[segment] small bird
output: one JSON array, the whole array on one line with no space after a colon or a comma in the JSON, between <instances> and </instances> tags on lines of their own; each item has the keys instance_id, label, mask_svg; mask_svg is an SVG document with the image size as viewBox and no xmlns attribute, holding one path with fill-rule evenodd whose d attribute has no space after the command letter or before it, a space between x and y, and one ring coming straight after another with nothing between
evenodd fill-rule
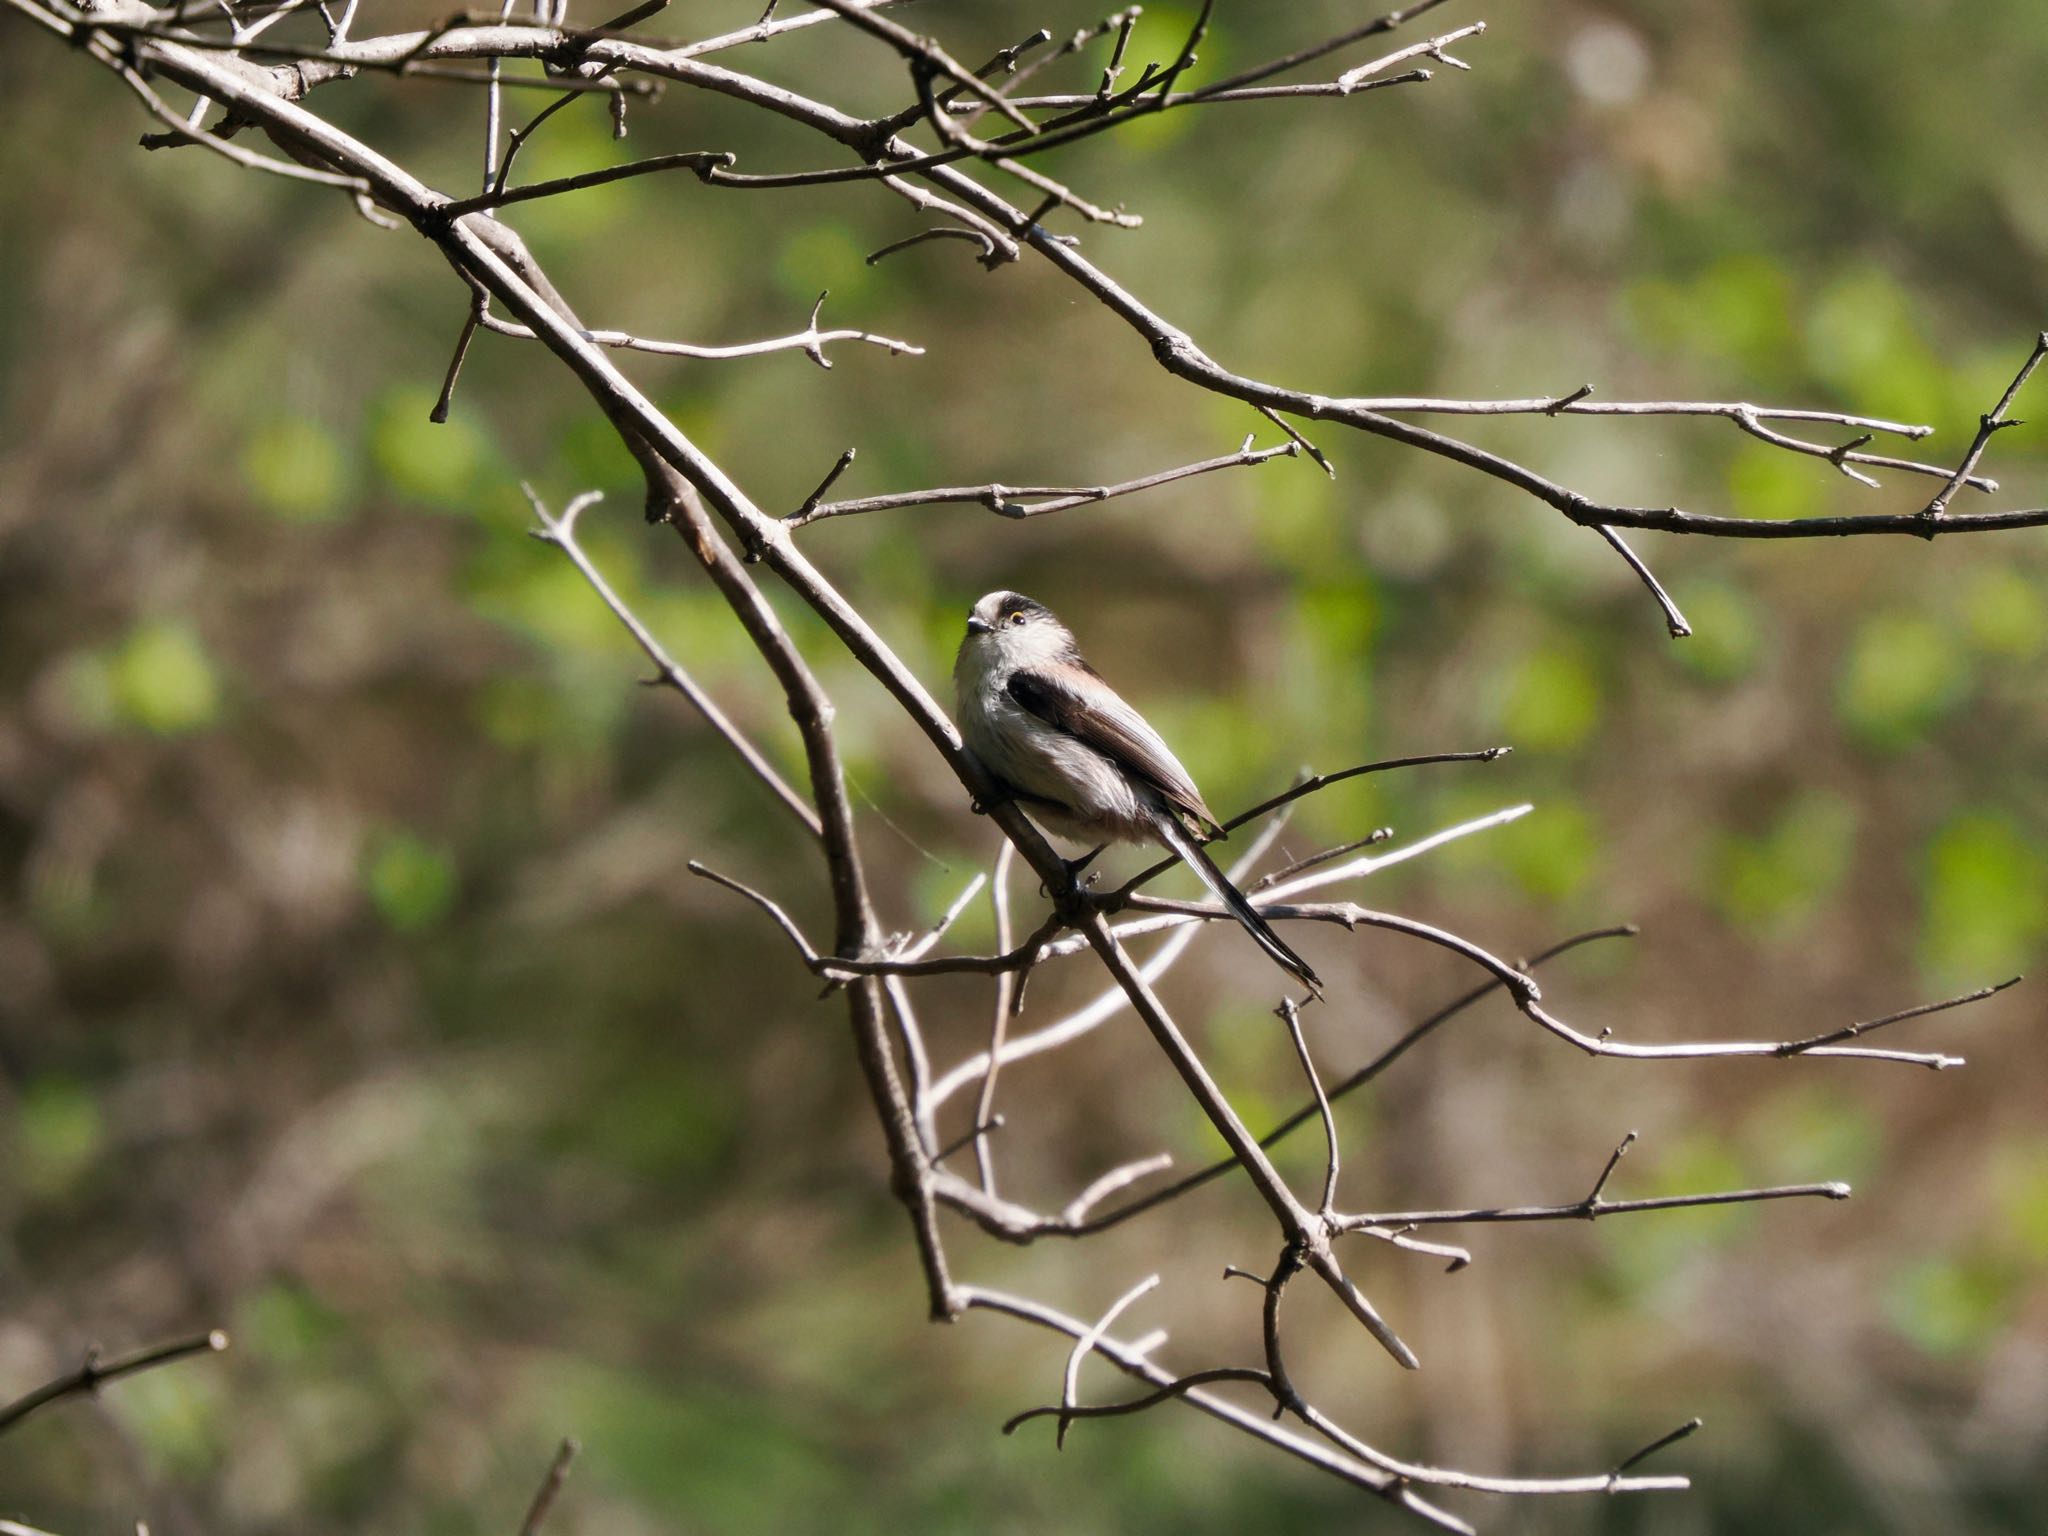
<instances>
[{"instance_id":1,"label":"small bird","mask_svg":"<svg viewBox=\"0 0 2048 1536\"><path fill-rule=\"evenodd\" d=\"M1045 606L1018 593L995 590L972 607L954 668L960 728L968 748L1048 832L1079 843L1156 842L1180 857L1275 962L1320 996L1322 982L1204 851L1200 838L1224 835L1190 776L1159 735L1084 659L1072 632Z\"/></svg>"}]
</instances>

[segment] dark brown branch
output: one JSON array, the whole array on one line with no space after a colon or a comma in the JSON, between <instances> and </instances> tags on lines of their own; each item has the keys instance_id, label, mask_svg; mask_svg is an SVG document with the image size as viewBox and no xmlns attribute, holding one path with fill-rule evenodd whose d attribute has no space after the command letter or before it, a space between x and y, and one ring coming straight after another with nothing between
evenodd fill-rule
<instances>
[{"instance_id":1,"label":"dark brown branch","mask_svg":"<svg viewBox=\"0 0 2048 1536\"><path fill-rule=\"evenodd\" d=\"M1629 1149L1638 1138L1638 1132L1632 1128L1616 1146L1587 1197L1587 1204L1597 1204L1606 1186Z\"/></svg>"},{"instance_id":2,"label":"dark brown branch","mask_svg":"<svg viewBox=\"0 0 2048 1536\"><path fill-rule=\"evenodd\" d=\"M1675 1429L1644 1446L1617 1464L1611 1476L1609 1487L1610 1491L1623 1474L1647 1458L1688 1437L1702 1427L1703 1419L1694 1417Z\"/></svg>"},{"instance_id":3,"label":"dark brown branch","mask_svg":"<svg viewBox=\"0 0 2048 1536\"><path fill-rule=\"evenodd\" d=\"M1604 1199L1604 1190L1638 1135L1632 1129L1616 1146L1587 1195L1577 1201L1561 1205L1348 1214L1332 1218L1333 1230L1384 1235L1384 1230L1428 1225L1569 1220L1594 1220L1604 1215L1800 1198L1849 1199L1852 1189L1845 1183L1834 1181L1617 1201Z\"/></svg>"},{"instance_id":4,"label":"dark brown branch","mask_svg":"<svg viewBox=\"0 0 2048 1536\"><path fill-rule=\"evenodd\" d=\"M97 1349L88 1350L77 1370L35 1389L0 1408L0 1434L4 1434L37 1411L67 1397L94 1394L104 1383L166 1365L195 1355L223 1351L229 1346L228 1336L218 1329L167 1344L151 1347L105 1361Z\"/></svg>"},{"instance_id":5,"label":"dark brown branch","mask_svg":"<svg viewBox=\"0 0 2048 1536\"><path fill-rule=\"evenodd\" d=\"M1440 6L1446 0L1418 0L1412 4L1389 12L1362 25L1286 55L1272 59L1204 87L1203 95L1236 91L1297 68L1371 37L1382 35Z\"/></svg>"},{"instance_id":6,"label":"dark brown branch","mask_svg":"<svg viewBox=\"0 0 2048 1536\"><path fill-rule=\"evenodd\" d=\"M1111 1404L1091 1405L1052 1405L1032 1408L1014 1415L1002 1425L1002 1432L1007 1436L1024 1424L1040 1417L1059 1417L1063 1424L1076 1419L1110 1417L1136 1413L1186 1394L1197 1388L1222 1382L1252 1382L1264 1385L1270 1381L1267 1372L1256 1368L1238 1367L1217 1367L1188 1374L1139 1397Z\"/></svg>"},{"instance_id":7,"label":"dark brown branch","mask_svg":"<svg viewBox=\"0 0 2048 1536\"><path fill-rule=\"evenodd\" d=\"M472 302L458 335L440 393L430 413L430 420L437 424L445 424L449 417L454 393L472 339L484 320L489 296L480 289L472 295Z\"/></svg>"},{"instance_id":8,"label":"dark brown branch","mask_svg":"<svg viewBox=\"0 0 2048 1536\"><path fill-rule=\"evenodd\" d=\"M519 1536L537 1536L566 1479L570 1466L581 1448L574 1438L564 1437L540 1486L536 1491L520 1528Z\"/></svg>"},{"instance_id":9,"label":"dark brown branch","mask_svg":"<svg viewBox=\"0 0 2048 1536\"><path fill-rule=\"evenodd\" d=\"M444 211L449 218L566 194L673 169L689 169L708 185L719 179L714 173L732 167L738 157L726 151L687 151L658 155L621 165L506 189L501 180L489 191L447 203Z\"/></svg>"},{"instance_id":10,"label":"dark brown branch","mask_svg":"<svg viewBox=\"0 0 2048 1536\"><path fill-rule=\"evenodd\" d=\"M1963 1006L1986 999L2019 983L2024 977L2015 976L2007 980L1941 1001L1911 1007L1874 1019L1856 1023L1802 1040L1787 1043L1778 1048L1777 1054L1788 1056L1802 1054L1820 1047L1855 1038L1864 1033L1897 1023Z\"/></svg>"}]
</instances>

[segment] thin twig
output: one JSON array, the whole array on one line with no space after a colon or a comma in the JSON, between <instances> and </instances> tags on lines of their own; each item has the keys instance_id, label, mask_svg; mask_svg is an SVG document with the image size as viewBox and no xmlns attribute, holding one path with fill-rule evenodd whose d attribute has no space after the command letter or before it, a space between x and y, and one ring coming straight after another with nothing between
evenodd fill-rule
<instances>
[{"instance_id":1,"label":"thin twig","mask_svg":"<svg viewBox=\"0 0 2048 1536\"><path fill-rule=\"evenodd\" d=\"M43 1407L71 1396L93 1394L107 1382L169 1364L194 1355L224 1351L229 1345L228 1335L217 1329L167 1344L155 1346L104 1361L96 1348L87 1351L78 1369L49 1382L0 1407L0 1435L9 1430Z\"/></svg>"},{"instance_id":2,"label":"thin twig","mask_svg":"<svg viewBox=\"0 0 2048 1536\"><path fill-rule=\"evenodd\" d=\"M657 668L659 680L682 696L743 761L751 773L813 837L823 837L823 824L817 810L802 797L694 679L670 657L659 641L610 585L577 541L575 527L581 513L602 498L599 492L587 492L573 500L559 517L553 517L531 487L522 486L541 525L534 536L558 549L567 557Z\"/></svg>"},{"instance_id":3,"label":"thin twig","mask_svg":"<svg viewBox=\"0 0 2048 1536\"><path fill-rule=\"evenodd\" d=\"M1123 1312L1160 1283L1160 1275L1154 1273L1128 1290L1076 1341L1068 1356L1064 1371L1059 1420L1056 1432L1056 1447L1062 1449L1075 1406L1080 1364L1093 1350Z\"/></svg>"},{"instance_id":4,"label":"thin twig","mask_svg":"<svg viewBox=\"0 0 2048 1536\"><path fill-rule=\"evenodd\" d=\"M1064 1425L1076 1419L1120 1416L1138 1412L1184 1395L1200 1387L1228 1381L1267 1383L1267 1373L1261 1369L1242 1367L1219 1367L1190 1373L1139 1397L1112 1404L1092 1405L1059 1404L1032 1408L1014 1415L1001 1426L1007 1436L1024 1424L1040 1417L1057 1416Z\"/></svg>"},{"instance_id":5,"label":"thin twig","mask_svg":"<svg viewBox=\"0 0 2048 1536\"><path fill-rule=\"evenodd\" d=\"M530 1504L520 1529L519 1536L537 1536L546 1516L559 1494L571 1464L581 1448L573 1437L564 1437L545 1475Z\"/></svg>"},{"instance_id":6,"label":"thin twig","mask_svg":"<svg viewBox=\"0 0 2048 1536\"><path fill-rule=\"evenodd\" d=\"M2024 977L2016 975L2008 980L1941 1001L1914 1006L1875 1019L1851 1024L1839 1029L1782 1045L1776 1053L1787 1056L1801 1054L1893 1024L1963 1006L1986 999L2019 983Z\"/></svg>"},{"instance_id":7,"label":"thin twig","mask_svg":"<svg viewBox=\"0 0 2048 1536\"><path fill-rule=\"evenodd\" d=\"M2048 330L2037 335L2033 348L2005 391L1991 411L1980 418L1979 429L1966 453L1954 471L1924 509L1924 515L1934 519L1944 515L1949 501L1964 482L1968 481L1994 435L2001 430L2020 424L2006 415L2020 391L2048 352Z\"/></svg>"},{"instance_id":8,"label":"thin twig","mask_svg":"<svg viewBox=\"0 0 2048 1536\"><path fill-rule=\"evenodd\" d=\"M1601 1216L1790 1199L1817 1198L1837 1201L1849 1199L1854 1191L1842 1181L1820 1182L1625 1200L1609 1200L1593 1195L1565 1204L1380 1212L1341 1215L1332 1219L1335 1230L1353 1231L1404 1226L1595 1220Z\"/></svg>"},{"instance_id":9,"label":"thin twig","mask_svg":"<svg viewBox=\"0 0 2048 1536\"><path fill-rule=\"evenodd\" d=\"M1675 603L1650 569L1614 529L1603 524L1595 529L1622 557L1652 595L1662 610L1671 638L1686 638L1693 633L1691 626Z\"/></svg>"},{"instance_id":10,"label":"thin twig","mask_svg":"<svg viewBox=\"0 0 2048 1536\"><path fill-rule=\"evenodd\" d=\"M769 916L790 940L807 962L815 964L819 959L818 953L800 928L782 907L771 898L738 880L710 868L693 859L686 866L690 873L713 882L746 898Z\"/></svg>"},{"instance_id":11,"label":"thin twig","mask_svg":"<svg viewBox=\"0 0 2048 1536\"><path fill-rule=\"evenodd\" d=\"M1291 999L1284 999L1276 1011L1287 1027L1298 1059L1312 1092L1324 1129L1326 1145L1326 1172L1319 1212L1326 1220L1334 1210L1341 1162L1340 1145L1330 1101L1325 1092L1309 1051L1301 1025L1298 1005Z\"/></svg>"},{"instance_id":12,"label":"thin twig","mask_svg":"<svg viewBox=\"0 0 2048 1536\"><path fill-rule=\"evenodd\" d=\"M1371 1061L1334 1085L1327 1095L1334 1102L1375 1080L1416 1044L1459 1015L1503 988L1499 980L1488 980L1427 1015ZM1234 1158L1215 1162L1085 1225L1084 1231L1103 1230L1169 1202L1237 1169ZM1519 965L1519 970L1530 971L1585 944L1612 938L1634 937L1637 930L1631 925L1592 930L1572 936L1530 957ZM1289 1114L1260 1138L1260 1145L1269 1149L1304 1125L1318 1118L1320 1106L1312 1101Z\"/></svg>"},{"instance_id":13,"label":"thin twig","mask_svg":"<svg viewBox=\"0 0 2048 1536\"><path fill-rule=\"evenodd\" d=\"M783 521L793 529L815 521L904 507L949 504L977 504L998 515L1018 520L1093 504L1224 469L1261 464L1278 457L1293 457L1299 450L1293 442L1266 449L1253 449L1249 435L1236 453L1204 460L1124 482L1091 486L1007 485L992 482L980 485L943 487L826 503L812 501Z\"/></svg>"},{"instance_id":14,"label":"thin twig","mask_svg":"<svg viewBox=\"0 0 2048 1536\"><path fill-rule=\"evenodd\" d=\"M995 1117L993 1109L1007 1028L1019 990L1017 974L1005 971L996 977L987 1061L974 1114L976 1124L987 1123ZM1012 938L1009 883L1015 847L1005 839L998 853L990 889L997 949L1008 949ZM992 1154L985 1138L977 1138L975 1145L978 1175L984 1193L995 1194L995 1179Z\"/></svg>"},{"instance_id":15,"label":"thin twig","mask_svg":"<svg viewBox=\"0 0 2048 1536\"><path fill-rule=\"evenodd\" d=\"M925 349L913 343L854 328L821 330L815 321L825 296L821 294L812 312L810 324L802 332L755 342L718 346L649 339L618 330L591 330L584 333L586 340L603 347L704 360L733 360L792 350L802 350L820 368L829 370L833 366L822 350L825 345L843 341L860 341L899 355L923 355ZM478 318L486 330L517 339L534 339L532 328L484 314Z\"/></svg>"}]
</instances>

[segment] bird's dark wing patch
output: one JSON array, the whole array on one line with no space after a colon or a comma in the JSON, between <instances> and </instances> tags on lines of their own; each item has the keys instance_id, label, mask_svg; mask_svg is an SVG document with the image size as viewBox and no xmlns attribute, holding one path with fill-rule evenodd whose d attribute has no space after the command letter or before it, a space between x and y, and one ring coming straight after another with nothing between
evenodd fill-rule
<instances>
[{"instance_id":1,"label":"bird's dark wing patch","mask_svg":"<svg viewBox=\"0 0 2048 1536\"><path fill-rule=\"evenodd\" d=\"M1188 773L1152 727L1108 686L1092 676L1085 691L1052 670L1021 669L1011 674L1006 690L1015 703L1044 722L1098 750L1136 778L1156 788L1172 806L1190 816L1203 831L1221 831Z\"/></svg>"}]
</instances>

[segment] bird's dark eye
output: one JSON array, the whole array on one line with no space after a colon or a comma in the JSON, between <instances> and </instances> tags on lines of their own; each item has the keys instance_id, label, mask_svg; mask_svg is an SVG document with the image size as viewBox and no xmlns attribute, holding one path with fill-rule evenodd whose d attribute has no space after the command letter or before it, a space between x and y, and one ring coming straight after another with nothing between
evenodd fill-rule
<instances>
[{"instance_id":1,"label":"bird's dark eye","mask_svg":"<svg viewBox=\"0 0 2048 1536\"><path fill-rule=\"evenodd\" d=\"M1022 626L1025 622L1025 615L1021 610L1011 615L1009 621L1012 626Z\"/></svg>"}]
</instances>

